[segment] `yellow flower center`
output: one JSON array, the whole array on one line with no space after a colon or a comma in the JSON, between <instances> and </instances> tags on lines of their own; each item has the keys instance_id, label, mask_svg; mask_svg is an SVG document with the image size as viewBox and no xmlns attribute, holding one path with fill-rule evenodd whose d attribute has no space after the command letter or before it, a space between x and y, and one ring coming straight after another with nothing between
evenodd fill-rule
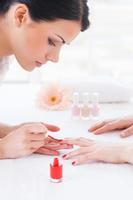
<instances>
[{"instance_id":1,"label":"yellow flower center","mask_svg":"<svg viewBox=\"0 0 133 200\"><path fill-rule=\"evenodd\" d=\"M57 101L57 97L56 96L52 96L51 98L51 102L54 103Z\"/></svg>"}]
</instances>

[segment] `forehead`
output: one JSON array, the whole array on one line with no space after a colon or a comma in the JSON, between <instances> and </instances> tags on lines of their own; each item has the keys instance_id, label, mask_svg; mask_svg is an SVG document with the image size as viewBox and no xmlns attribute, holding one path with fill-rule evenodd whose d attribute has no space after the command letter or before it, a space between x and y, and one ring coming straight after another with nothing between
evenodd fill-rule
<instances>
[{"instance_id":1,"label":"forehead","mask_svg":"<svg viewBox=\"0 0 133 200\"><path fill-rule=\"evenodd\" d=\"M79 21L65 20L57 20L55 21L51 21L47 22L45 21L41 23L42 27L42 29L43 29L45 33L52 34L60 35L62 37L68 42L72 42L70 41L72 40L80 33L81 29L81 23Z\"/></svg>"}]
</instances>

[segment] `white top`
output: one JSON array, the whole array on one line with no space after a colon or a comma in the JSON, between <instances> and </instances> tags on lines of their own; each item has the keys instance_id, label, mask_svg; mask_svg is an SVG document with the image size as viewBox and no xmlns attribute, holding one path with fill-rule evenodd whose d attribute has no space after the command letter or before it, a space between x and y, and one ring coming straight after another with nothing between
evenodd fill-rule
<instances>
[{"instance_id":1,"label":"white top","mask_svg":"<svg viewBox=\"0 0 133 200\"><path fill-rule=\"evenodd\" d=\"M5 58L1 58L0 61L0 81L3 80L4 77L9 67L9 58L7 57L3 57Z\"/></svg>"}]
</instances>

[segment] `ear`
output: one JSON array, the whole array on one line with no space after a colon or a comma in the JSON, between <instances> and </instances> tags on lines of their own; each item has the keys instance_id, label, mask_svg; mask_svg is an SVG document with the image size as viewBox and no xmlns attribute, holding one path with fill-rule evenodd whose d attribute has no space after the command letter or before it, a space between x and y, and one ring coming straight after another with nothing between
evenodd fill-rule
<instances>
[{"instance_id":1,"label":"ear","mask_svg":"<svg viewBox=\"0 0 133 200\"><path fill-rule=\"evenodd\" d=\"M27 19L28 21L29 16L29 12L27 6L23 4L18 4L15 8L15 16L14 14L15 20L15 24L19 27L25 23L26 23Z\"/></svg>"}]
</instances>

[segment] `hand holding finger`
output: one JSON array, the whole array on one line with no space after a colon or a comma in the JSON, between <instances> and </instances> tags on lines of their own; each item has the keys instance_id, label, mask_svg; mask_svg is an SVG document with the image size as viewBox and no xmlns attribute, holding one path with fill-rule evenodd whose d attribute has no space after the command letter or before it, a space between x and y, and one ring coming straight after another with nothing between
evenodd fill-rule
<instances>
[{"instance_id":1,"label":"hand holding finger","mask_svg":"<svg viewBox=\"0 0 133 200\"><path fill-rule=\"evenodd\" d=\"M38 149L35 153L46 155L50 155L57 156L59 155L59 152L55 150L53 150L43 147L42 147Z\"/></svg>"},{"instance_id":2,"label":"hand holding finger","mask_svg":"<svg viewBox=\"0 0 133 200\"><path fill-rule=\"evenodd\" d=\"M62 144L65 143L72 145L76 145L81 147L85 147L93 144L93 140L81 137L77 138L67 138L65 139L61 142Z\"/></svg>"}]
</instances>

